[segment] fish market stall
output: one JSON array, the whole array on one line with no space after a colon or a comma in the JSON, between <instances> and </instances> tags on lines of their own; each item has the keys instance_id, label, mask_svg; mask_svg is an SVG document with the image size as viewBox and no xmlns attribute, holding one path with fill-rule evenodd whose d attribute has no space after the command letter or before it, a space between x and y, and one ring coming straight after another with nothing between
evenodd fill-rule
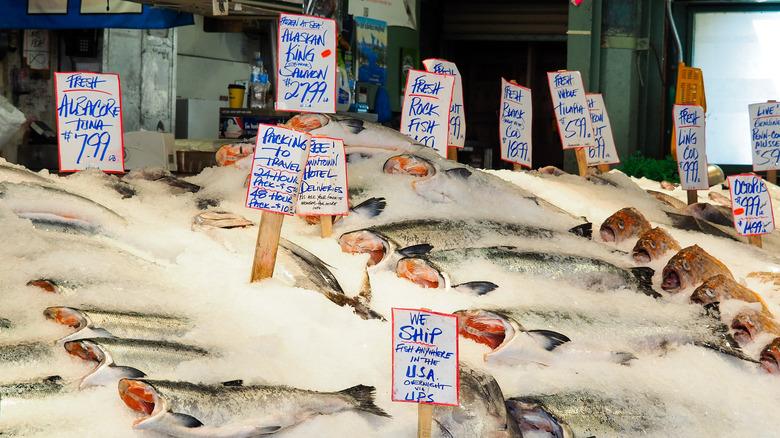
<instances>
[{"instance_id":1,"label":"fish market stall","mask_svg":"<svg viewBox=\"0 0 780 438\"><path fill-rule=\"evenodd\" d=\"M752 246L721 228L718 234L676 226L676 211L647 192L662 190L657 182L629 177L616 170L588 179L573 175L554 176L534 171L486 171L449 161L416 144L386 141L353 149L346 133L351 213L334 223L333 237L322 238L319 227L296 215L285 219L273 278L249 282L260 211L245 208L248 168L236 165L212 166L184 179L165 172L138 171L120 178L89 170L62 177L0 162L0 397L0 434L25 437L252 436L272 433L280 437L415 436L417 406L391 401L391 308L425 308L459 315L460 407L434 406L434 436L550 436L556 430L571 430L575 436L766 436L773 431L778 403L777 348L770 343L778 334L772 315L780 314L777 252ZM667 265L680 249L636 259L631 254L640 236L623 236L626 222L609 232L610 216L632 206L652 228L664 228L682 248L697 246L726 268L735 283L752 292L734 292L714 300L691 298L703 280L694 278L674 289ZM746 310L760 310L764 329L738 332L731 320ZM685 199L684 190L665 190L671 198ZM341 122L330 119L331 135Z\"/></svg>"}]
</instances>

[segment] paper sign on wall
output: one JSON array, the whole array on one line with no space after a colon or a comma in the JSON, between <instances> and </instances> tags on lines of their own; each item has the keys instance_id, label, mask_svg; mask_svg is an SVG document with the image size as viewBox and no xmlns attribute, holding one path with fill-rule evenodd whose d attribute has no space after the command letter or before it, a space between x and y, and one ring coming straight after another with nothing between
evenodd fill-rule
<instances>
[{"instance_id":1,"label":"paper sign on wall","mask_svg":"<svg viewBox=\"0 0 780 438\"><path fill-rule=\"evenodd\" d=\"M774 231L774 222L772 202L766 185L760 176L753 174L742 174L728 177L734 224L736 231L741 235L753 235L768 234Z\"/></svg>"},{"instance_id":2,"label":"paper sign on wall","mask_svg":"<svg viewBox=\"0 0 780 438\"><path fill-rule=\"evenodd\" d=\"M416 70L410 70L407 82L402 111L402 119L400 132L413 138L420 143L434 148L443 157L447 157L447 146L449 134L449 112L452 100L454 81L454 76L446 74L439 74Z\"/></svg>"},{"instance_id":3,"label":"paper sign on wall","mask_svg":"<svg viewBox=\"0 0 780 438\"><path fill-rule=\"evenodd\" d=\"M387 23L383 21L361 17L354 17L355 27L355 37L357 48L357 55L359 60L358 67L358 81L371 83L382 86L386 85L387 71Z\"/></svg>"},{"instance_id":4,"label":"paper sign on wall","mask_svg":"<svg viewBox=\"0 0 780 438\"><path fill-rule=\"evenodd\" d=\"M595 145L587 149L588 152L586 161L588 166L593 166L605 164L618 164L619 160L615 145L610 123L604 102L602 94L598 93L586 94L587 98L589 111L593 128L594 139Z\"/></svg>"},{"instance_id":5,"label":"paper sign on wall","mask_svg":"<svg viewBox=\"0 0 780 438\"><path fill-rule=\"evenodd\" d=\"M421 310L393 308L393 373L392 400L457 406L459 401L458 346L457 339L458 333L457 316Z\"/></svg>"},{"instance_id":6,"label":"paper sign on wall","mask_svg":"<svg viewBox=\"0 0 780 438\"><path fill-rule=\"evenodd\" d=\"M294 214L296 201L301 183L309 151L311 134L304 132L278 126L259 124L258 129L257 142L255 147L250 182L247 193L246 207L290 215Z\"/></svg>"},{"instance_id":7,"label":"paper sign on wall","mask_svg":"<svg viewBox=\"0 0 780 438\"><path fill-rule=\"evenodd\" d=\"M464 147L466 135L466 127L462 82L462 78L455 64L448 61L437 59L427 59L422 62L427 71L435 73L450 74L455 76L452 101L450 109L449 122L449 134L448 145L460 148Z\"/></svg>"},{"instance_id":8,"label":"paper sign on wall","mask_svg":"<svg viewBox=\"0 0 780 438\"><path fill-rule=\"evenodd\" d=\"M501 144L501 152L503 160L519 164L531 168L532 153L532 101L530 89L511 83L502 78L501 83L501 114L499 125Z\"/></svg>"},{"instance_id":9,"label":"paper sign on wall","mask_svg":"<svg viewBox=\"0 0 780 438\"><path fill-rule=\"evenodd\" d=\"M774 102L769 102L765 103L758 103L749 105L750 124L752 153L753 171L775 170L780 169L780 103Z\"/></svg>"},{"instance_id":10,"label":"paper sign on wall","mask_svg":"<svg viewBox=\"0 0 780 438\"><path fill-rule=\"evenodd\" d=\"M676 145L676 150L681 187L686 190L705 190L709 188L707 169L705 134L705 120L703 108L697 105L681 104L675 104L673 110Z\"/></svg>"},{"instance_id":11,"label":"paper sign on wall","mask_svg":"<svg viewBox=\"0 0 780 438\"><path fill-rule=\"evenodd\" d=\"M60 159L60 171L67 172L96 168L106 172L125 172L124 166L121 105L119 78L118 74L103 74L88 72L55 72L55 82L57 109L58 140Z\"/></svg>"},{"instance_id":12,"label":"paper sign on wall","mask_svg":"<svg viewBox=\"0 0 780 438\"><path fill-rule=\"evenodd\" d=\"M314 136L311 140L311 144L295 212L302 215L346 215L349 209L348 202L346 158L343 140L318 136Z\"/></svg>"},{"instance_id":13,"label":"paper sign on wall","mask_svg":"<svg viewBox=\"0 0 780 438\"><path fill-rule=\"evenodd\" d=\"M562 144L564 149L595 146L591 118L589 114L587 100L583 82L579 71L561 71L559 72L548 72L549 86Z\"/></svg>"},{"instance_id":14,"label":"paper sign on wall","mask_svg":"<svg viewBox=\"0 0 780 438\"><path fill-rule=\"evenodd\" d=\"M331 113L336 113L336 39L337 37L335 20L311 16L281 13L279 22L278 57L277 110L290 111Z\"/></svg>"}]
</instances>

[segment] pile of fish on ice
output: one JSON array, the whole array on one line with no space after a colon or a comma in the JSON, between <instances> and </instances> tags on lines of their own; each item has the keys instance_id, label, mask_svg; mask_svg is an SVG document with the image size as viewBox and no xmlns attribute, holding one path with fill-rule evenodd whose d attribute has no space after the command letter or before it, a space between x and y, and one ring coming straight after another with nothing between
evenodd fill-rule
<instances>
[{"instance_id":1,"label":"pile of fish on ice","mask_svg":"<svg viewBox=\"0 0 780 438\"><path fill-rule=\"evenodd\" d=\"M714 202L685 206L680 188L662 189L657 182L633 179L615 170L588 178L552 172L483 171L447 160L390 129L353 119L313 114L293 117L287 125L346 141L351 213L334 223L334 237L322 238L314 220L293 216L285 218L274 278L249 282L260 212L244 208L251 144L222 148L217 159L230 165L210 168L183 180L161 170L139 169L119 178L91 170L60 177L0 162L0 436L256 436L270 434L288 437L415 436L417 408L411 403L391 403L391 307L426 308L459 315L460 407L434 407L434 437L768 436L776 432L774 418L780 395L778 336L780 265L774 236L763 236L764 249L749 246L728 224L729 215L716 219L719 186L708 191Z\"/></svg>"}]
</instances>

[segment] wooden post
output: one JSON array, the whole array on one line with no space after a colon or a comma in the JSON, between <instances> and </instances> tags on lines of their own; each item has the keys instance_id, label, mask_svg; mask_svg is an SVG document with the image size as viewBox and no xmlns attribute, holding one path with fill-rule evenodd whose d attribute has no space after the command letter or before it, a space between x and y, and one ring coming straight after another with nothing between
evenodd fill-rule
<instances>
[{"instance_id":1,"label":"wooden post","mask_svg":"<svg viewBox=\"0 0 780 438\"><path fill-rule=\"evenodd\" d=\"M447 149L447 159L458 162L458 148L454 146L448 146Z\"/></svg>"},{"instance_id":2,"label":"wooden post","mask_svg":"<svg viewBox=\"0 0 780 438\"><path fill-rule=\"evenodd\" d=\"M588 167L587 162L586 152L584 147L579 147L575 149L575 151L578 165L579 175L583 177L587 174Z\"/></svg>"},{"instance_id":3,"label":"wooden post","mask_svg":"<svg viewBox=\"0 0 780 438\"><path fill-rule=\"evenodd\" d=\"M320 217L321 233L321 237L326 238L332 236L333 226L333 219L334 219L333 215L324 215Z\"/></svg>"},{"instance_id":4,"label":"wooden post","mask_svg":"<svg viewBox=\"0 0 780 438\"><path fill-rule=\"evenodd\" d=\"M258 234L253 263L251 282L259 281L263 279L272 277L274 270L281 229L284 218L283 214L267 211L263 211L261 217Z\"/></svg>"},{"instance_id":5,"label":"wooden post","mask_svg":"<svg viewBox=\"0 0 780 438\"><path fill-rule=\"evenodd\" d=\"M433 405L427 404L422 402L418 402L418 429L417 438L431 438L431 433L432 421Z\"/></svg>"},{"instance_id":6,"label":"wooden post","mask_svg":"<svg viewBox=\"0 0 780 438\"><path fill-rule=\"evenodd\" d=\"M608 173L610 170L610 168L608 164L601 164L596 166L598 170L604 173Z\"/></svg>"},{"instance_id":7,"label":"wooden post","mask_svg":"<svg viewBox=\"0 0 780 438\"><path fill-rule=\"evenodd\" d=\"M777 170L767 170L767 181L771 182L773 184L777 184Z\"/></svg>"},{"instance_id":8,"label":"wooden post","mask_svg":"<svg viewBox=\"0 0 780 438\"><path fill-rule=\"evenodd\" d=\"M750 244L759 248L762 248L762 240L761 235L751 235L747 237Z\"/></svg>"},{"instance_id":9,"label":"wooden post","mask_svg":"<svg viewBox=\"0 0 780 438\"><path fill-rule=\"evenodd\" d=\"M698 197L697 190L687 190L687 204L690 205L698 202Z\"/></svg>"}]
</instances>

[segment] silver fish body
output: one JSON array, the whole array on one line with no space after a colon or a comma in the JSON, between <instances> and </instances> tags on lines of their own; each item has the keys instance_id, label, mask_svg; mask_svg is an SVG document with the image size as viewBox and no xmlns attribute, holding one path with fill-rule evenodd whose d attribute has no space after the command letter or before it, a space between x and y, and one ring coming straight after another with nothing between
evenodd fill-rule
<instances>
[{"instance_id":1,"label":"silver fish body","mask_svg":"<svg viewBox=\"0 0 780 438\"><path fill-rule=\"evenodd\" d=\"M0 399L19 399L40 398L55 394L61 393L65 390L66 386L62 381L61 377L55 375L47 377L5 384L0 383Z\"/></svg>"}]
</instances>

